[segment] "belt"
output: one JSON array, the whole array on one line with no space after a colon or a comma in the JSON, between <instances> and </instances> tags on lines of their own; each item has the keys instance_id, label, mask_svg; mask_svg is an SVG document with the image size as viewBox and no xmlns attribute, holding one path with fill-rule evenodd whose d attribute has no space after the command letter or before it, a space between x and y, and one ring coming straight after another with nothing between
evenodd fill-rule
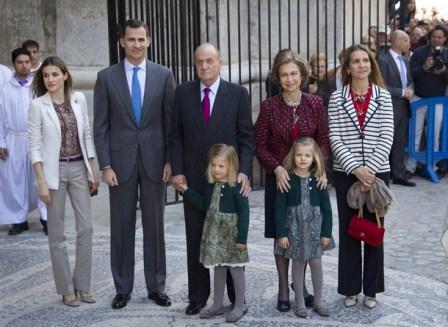
<instances>
[{"instance_id":1,"label":"belt","mask_svg":"<svg viewBox=\"0 0 448 327\"><path fill-rule=\"evenodd\" d=\"M75 157L61 158L60 157L59 162L64 162L68 163L70 162L79 161L83 160L83 155L80 155Z\"/></svg>"}]
</instances>

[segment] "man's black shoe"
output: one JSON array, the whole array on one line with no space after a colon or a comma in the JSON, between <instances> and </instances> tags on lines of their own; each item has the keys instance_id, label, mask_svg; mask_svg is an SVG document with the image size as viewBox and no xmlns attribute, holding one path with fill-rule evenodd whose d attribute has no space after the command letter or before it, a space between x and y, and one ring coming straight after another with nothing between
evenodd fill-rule
<instances>
[{"instance_id":1,"label":"man's black shoe","mask_svg":"<svg viewBox=\"0 0 448 327\"><path fill-rule=\"evenodd\" d=\"M120 309L126 306L128 301L132 298L131 297L129 294L117 294L112 301L111 305L113 309Z\"/></svg>"},{"instance_id":2,"label":"man's black shoe","mask_svg":"<svg viewBox=\"0 0 448 327\"><path fill-rule=\"evenodd\" d=\"M199 313L201 309L205 306L205 303L191 302L187 307L185 312L186 312L187 315L195 315Z\"/></svg>"},{"instance_id":3,"label":"man's black shoe","mask_svg":"<svg viewBox=\"0 0 448 327\"><path fill-rule=\"evenodd\" d=\"M406 179L400 178L398 178L393 180L393 184L395 184L410 187L415 187L416 185L417 184Z\"/></svg>"},{"instance_id":4,"label":"man's black shoe","mask_svg":"<svg viewBox=\"0 0 448 327\"><path fill-rule=\"evenodd\" d=\"M148 295L148 299L153 300L154 300L157 305L164 306L169 306L172 304L170 299L166 293L160 292L149 292Z\"/></svg>"},{"instance_id":5,"label":"man's black shoe","mask_svg":"<svg viewBox=\"0 0 448 327\"><path fill-rule=\"evenodd\" d=\"M28 230L29 229L28 224L27 222L23 222L25 223L13 224L11 229L9 230L8 234L11 235L17 235L23 232Z\"/></svg>"}]
</instances>

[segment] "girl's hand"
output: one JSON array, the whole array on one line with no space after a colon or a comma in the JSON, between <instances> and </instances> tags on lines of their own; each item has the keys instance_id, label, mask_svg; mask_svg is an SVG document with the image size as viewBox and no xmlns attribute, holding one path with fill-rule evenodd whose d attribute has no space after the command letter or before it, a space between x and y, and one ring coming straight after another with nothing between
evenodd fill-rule
<instances>
[{"instance_id":1,"label":"girl's hand","mask_svg":"<svg viewBox=\"0 0 448 327\"><path fill-rule=\"evenodd\" d=\"M287 237L282 237L277 239L278 243L278 244L281 248L286 249L289 247L289 241Z\"/></svg>"},{"instance_id":2,"label":"girl's hand","mask_svg":"<svg viewBox=\"0 0 448 327\"><path fill-rule=\"evenodd\" d=\"M238 251L243 251L247 249L247 245L245 244L235 243L235 249L240 250Z\"/></svg>"},{"instance_id":3,"label":"girl's hand","mask_svg":"<svg viewBox=\"0 0 448 327\"><path fill-rule=\"evenodd\" d=\"M185 192L188 188L188 185L185 183L182 183L178 184L178 186L181 192Z\"/></svg>"},{"instance_id":4,"label":"girl's hand","mask_svg":"<svg viewBox=\"0 0 448 327\"><path fill-rule=\"evenodd\" d=\"M287 171L282 166L278 166L274 171L276 178L277 189L280 190L281 193L285 193L289 191L290 187L289 181L290 179Z\"/></svg>"},{"instance_id":5,"label":"girl's hand","mask_svg":"<svg viewBox=\"0 0 448 327\"><path fill-rule=\"evenodd\" d=\"M38 195L41 200L46 204L48 204L51 202L51 198L50 194L46 181L42 181L37 183L38 189Z\"/></svg>"},{"instance_id":6,"label":"girl's hand","mask_svg":"<svg viewBox=\"0 0 448 327\"><path fill-rule=\"evenodd\" d=\"M321 240L321 244L323 248L327 248L329 246L330 242L330 238L325 237L321 237L320 242Z\"/></svg>"},{"instance_id":7,"label":"girl's hand","mask_svg":"<svg viewBox=\"0 0 448 327\"><path fill-rule=\"evenodd\" d=\"M317 184L318 187L323 190L324 189L326 189L328 182L325 171L324 174L320 176L316 176Z\"/></svg>"}]
</instances>

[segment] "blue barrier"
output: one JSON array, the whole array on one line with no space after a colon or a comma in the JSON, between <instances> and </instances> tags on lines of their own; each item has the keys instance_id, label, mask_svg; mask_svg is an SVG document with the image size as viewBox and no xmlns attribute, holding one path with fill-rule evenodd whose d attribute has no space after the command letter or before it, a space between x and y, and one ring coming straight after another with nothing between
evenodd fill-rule
<instances>
[{"instance_id":1,"label":"blue barrier","mask_svg":"<svg viewBox=\"0 0 448 327\"><path fill-rule=\"evenodd\" d=\"M424 169L424 173L429 176L433 183L437 183L440 181L434 170L434 165L439 161L443 159L448 159L448 97L438 97L426 98L411 102L411 118L409 123L408 152L410 158L412 158L425 165ZM416 150L415 138L416 128L416 114L418 110L423 110L426 105L428 109L426 115L426 150L422 151ZM435 152L434 147L435 136L434 134L435 128L435 106L442 103L443 107L443 120L441 132L440 147Z\"/></svg>"}]
</instances>

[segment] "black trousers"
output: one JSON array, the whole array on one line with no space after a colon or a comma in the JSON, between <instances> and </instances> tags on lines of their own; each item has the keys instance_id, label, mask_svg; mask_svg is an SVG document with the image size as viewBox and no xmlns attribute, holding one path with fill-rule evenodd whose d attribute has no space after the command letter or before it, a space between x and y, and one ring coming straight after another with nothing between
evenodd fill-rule
<instances>
[{"instance_id":1,"label":"black trousers","mask_svg":"<svg viewBox=\"0 0 448 327\"><path fill-rule=\"evenodd\" d=\"M362 290L365 296L375 297L376 293L384 292L384 263L383 246L373 247L364 243L364 253L362 253L362 248L361 241L351 237L347 233L348 225L353 214L357 213L357 210L350 208L347 203L347 193L351 185L357 181L356 175L348 175L345 173L334 171L334 184L336 191L339 222L339 246L338 269L338 293L347 296L358 295ZM366 218L376 223L375 214L369 213L365 205L363 212ZM389 172L375 175L387 184L389 183ZM381 218L381 223L384 224L384 218Z\"/></svg>"}]
</instances>

